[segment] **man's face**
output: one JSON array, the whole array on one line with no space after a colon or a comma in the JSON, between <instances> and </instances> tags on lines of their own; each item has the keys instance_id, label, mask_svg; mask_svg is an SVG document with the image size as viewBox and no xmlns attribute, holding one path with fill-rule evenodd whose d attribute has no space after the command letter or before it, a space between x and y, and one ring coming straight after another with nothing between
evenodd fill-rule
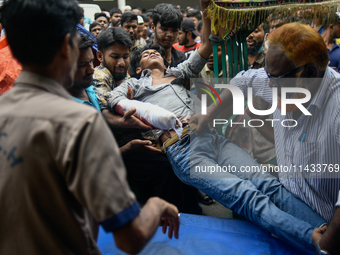
<instances>
[{"instance_id":1,"label":"man's face","mask_svg":"<svg viewBox=\"0 0 340 255\"><path fill-rule=\"evenodd\" d=\"M93 80L93 76L94 70L93 66L94 56L91 47L86 48L88 49L81 49L79 53L79 56L77 64L77 68L74 79L74 87L85 89L91 85Z\"/></svg>"},{"instance_id":2,"label":"man's face","mask_svg":"<svg viewBox=\"0 0 340 255\"><path fill-rule=\"evenodd\" d=\"M246 38L247 42L247 51L249 56L253 56L257 55L259 50L263 44L264 38L264 33L263 26L261 25L257 28Z\"/></svg>"},{"instance_id":3,"label":"man's face","mask_svg":"<svg viewBox=\"0 0 340 255\"><path fill-rule=\"evenodd\" d=\"M187 37L187 33L186 33L182 30L180 29L178 33L178 39L179 45L185 45L189 43L189 41Z\"/></svg>"},{"instance_id":4,"label":"man's face","mask_svg":"<svg viewBox=\"0 0 340 255\"><path fill-rule=\"evenodd\" d=\"M333 32L333 38L340 38L340 24L338 23L334 25L333 24L333 29L332 34Z\"/></svg>"},{"instance_id":5,"label":"man's face","mask_svg":"<svg viewBox=\"0 0 340 255\"><path fill-rule=\"evenodd\" d=\"M207 64L208 68L213 71L214 70L214 66L213 55L212 53L209 57ZM218 46L218 65L220 68L221 70L222 64L222 57L221 57L222 55L221 46Z\"/></svg>"},{"instance_id":6,"label":"man's face","mask_svg":"<svg viewBox=\"0 0 340 255\"><path fill-rule=\"evenodd\" d=\"M98 17L95 21L99 23L102 27L104 29L106 29L108 27L109 23L107 19L105 17L101 16L102 17Z\"/></svg>"},{"instance_id":7,"label":"man's face","mask_svg":"<svg viewBox=\"0 0 340 255\"><path fill-rule=\"evenodd\" d=\"M123 14L118 13L114 13L111 18L111 21L112 27L115 27L116 23L120 20L121 20L121 15Z\"/></svg>"},{"instance_id":8,"label":"man's face","mask_svg":"<svg viewBox=\"0 0 340 255\"><path fill-rule=\"evenodd\" d=\"M144 23L142 24L137 26L137 30L136 39L138 39L142 37L144 28Z\"/></svg>"},{"instance_id":9,"label":"man's face","mask_svg":"<svg viewBox=\"0 0 340 255\"><path fill-rule=\"evenodd\" d=\"M144 39L147 39L147 35L149 30L149 25L146 21L144 24L142 36Z\"/></svg>"},{"instance_id":10,"label":"man's face","mask_svg":"<svg viewBox=\"0 0 340 255\"><path fill-rule=\"evenodd\" d=\"M268 48L265 61L266 65L265 69L267 73L271 78L269 81L269 87L278 87L278 104L278 108L280 108L281 100L281 90L279 87L296 87L298 80L295 78L303 78L299 76L300 72L304 67L296 68L283 52L276 47ZM306 96L304 94L294 93L288 93L286 98L302 98ZM287 111L296 111L298 108L294 105L287 105ZM280 76L284 76L284 78L276 78Z\"/></svg>"},{"instance_id":11,"label":"man's face","mask_svg":"<svg viewBox=\"0 0 340 255\"><path fill-rule=\"evenodd\" d=\"M96 25L98 26L93 27L90 32L91 32L96 38L101 31L102 31L102 27L100 25Z\"/></svg>"},{"instance_id":12,"label":"man's face","mask_svg":"<svg viewBox=\"0 0 340 255\"><path fill-rule=\"evenodd\" d=\"M137 33L137 20L131 20L133 21L126 22L122 24L122 28L129 33L130 36L132 41L134 41L136 39Z\"/></svg>"},{"instance_id":13,"label":"man's face","mask_svg":"<svg viewBox=\"0 0 340 255\"><path fill-rule=\"evenodd\" d=\"M153 49L148 49L143 52L141 57L140 66L141 70L150 69L154 68L155 67L163 67L164 69L164 61L160 53L157 51Z\"/></svg>"},{"instance_id":14,"label":"man's face","mask_svg":"<svg viewBox=\"0 0 340 255\"><path fill-rule=\"evenodd\" d=\"M113 77L116 82L122 80L126 77L127 71L129 64L130 59L129 58L129 47L127 46L116 43L104 51L103 56L102 62L105 67L110 71L113 76Z\"/></svg>"},{"instance_id":15,"label":"man's face","mask_svg":"<svg viewBox=\"0 0 340 255\"><path fill-rule=\"evenodd\" d=\"M165 49L170 49L174 43L177 38L178 33L178 29L174 28L166 27L162 27L160 23L158 22L156 27L155 28L153 23L152 26L153 31L154 29L155 35L155 44L159 44L160 45Z\"/></svg>"},{"instance_id":16,"label":"man's face","mask_svg":"<svg viewBox=\"0 0 340 255\"><path fill-rule=\"evenodd\" d=\"M196 29L199 22L199 20L195 17L190 17L190 19L192 19L194 21L195 25Z\"/></svg>"}]
</instances>

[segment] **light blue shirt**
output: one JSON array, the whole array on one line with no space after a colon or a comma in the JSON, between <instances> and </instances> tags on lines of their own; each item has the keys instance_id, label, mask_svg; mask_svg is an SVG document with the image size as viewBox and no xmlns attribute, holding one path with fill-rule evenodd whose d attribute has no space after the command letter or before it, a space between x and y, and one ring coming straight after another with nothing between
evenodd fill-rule
<instances>
[{"instance_id":1,"label":"light blue shirt","mask_svg":"<svg viewBox=\"0 0 340 255\"><path fill-rule=\"evenodd\" d=\"M281 111L277 108L273 114L273 119L278 119L281 121L274 121L274 132L278 166L286 166L289 170L286 172L280 172L279 177L281 182L285 188L298 197L317 212L321 216L329 222L332 217L340 188L340 174L339 170L340 158L340 74L328 67L326 71L316 95L312 98L307 110L313 115L307 116L302 114L295 127L283 127L281 123L287 119L293 119L293 112L287 112L287 115L281 115ZM241 71L235 78L231 80L231 84L240 88L246 96L248 86L253 87L253 94L261 97L272 104L272 88L268 85L269 80L264 68L256 70ZM301 140L305 133L305 140ZM334 169L331 173L327 169ZM321 166L321 172L317 169ZM325 166L327 171L323 172ZM305 172L305 168L310 170ZM339 169L335 172L335 168Z\"/></svg>"},{"instance_id":2,"label":"light blue shirt","mask_svg":"<svg viewBox=\"0 0 340 255\"><path fill-rule=\"evenodd\" d=\"M101 110L95 93L92 85L85 89L85 90L90 100L90 102L88 101L82 100L78 98L74 97L73 98L77 101L84 104L87 104L95 108L100 112L101 112Z\"/></svg>"}]
</instances>

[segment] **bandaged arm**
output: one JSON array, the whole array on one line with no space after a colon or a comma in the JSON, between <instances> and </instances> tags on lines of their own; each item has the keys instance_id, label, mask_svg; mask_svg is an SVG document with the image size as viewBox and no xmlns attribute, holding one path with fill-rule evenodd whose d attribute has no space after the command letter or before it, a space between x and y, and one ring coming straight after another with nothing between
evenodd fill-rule
<instances>
[{"instance_id":1,"label":"bandaged arm","mask_svg":"<svg viewBox=\"0 0 340 255\"><path fill-rule=\"evenodd\" d=\"M124 99L120 100L116 106L116 110L118 113L123 115L125 112L130 110L135 107L136 111L136 116L145 123L157 129L166 130L171 129L175 130L178 136L181 136L182 132L182 125L178 118L175 115L175 114L156 105L150 104L152 103L142 102L135 100Z\"/></svg>"}]
</instances>

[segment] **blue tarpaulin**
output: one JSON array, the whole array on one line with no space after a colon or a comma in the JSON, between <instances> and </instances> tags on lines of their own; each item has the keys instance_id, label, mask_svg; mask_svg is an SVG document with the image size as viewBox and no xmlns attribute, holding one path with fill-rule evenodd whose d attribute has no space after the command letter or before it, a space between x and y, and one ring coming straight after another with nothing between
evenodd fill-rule
<instances>
[{"instance_id":1,"label":"blue tarpaulin","mask_svg":"<svg viewBox=\"0 0 340 255\"><path fill-rule=\"evenodd\" d=\"M170 240L167 236L163 234L160 227L154 236L145 248L139 253L145 255L175 255L179 254L188 255L259 255L311 255L315 252L303 250L293 245L272 236L267 232L259 227L248 221L219 218L207 216L200 216L181 213L180 217L181 221L179 239L174 239ZM106 233L101 227L99 235L98 245L103 255L126 254L117 248L114 243L112 233Z\"/></svg>"}]
</instances>

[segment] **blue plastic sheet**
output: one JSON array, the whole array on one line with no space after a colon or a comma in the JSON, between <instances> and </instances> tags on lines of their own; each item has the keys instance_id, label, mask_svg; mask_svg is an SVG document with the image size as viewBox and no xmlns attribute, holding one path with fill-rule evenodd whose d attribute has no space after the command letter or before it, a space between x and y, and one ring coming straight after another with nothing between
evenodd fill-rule
<instances>
[{"instance_id":1,"label":"blue plastic sheet","mask_svg":"<svg viewBox=\"0 0 340 255\"><path fill-rule=\"evenodd\" d=\"M180 218L181 222L179 239L170 239L162 233L161 228L159 228L154 236L146 247L142 250L140 254L146 255L176 255L178 254L189 255L246 255L311 255L315 252L303 250L293 245L272 236L267 232L259 227L248 221L218 218L207 216L201 216L186 214L181 214ZM115 246L112 233L107 233L101 228L99 233L98 246L104 255L125 254Z\"/></svg>"}]
</instances>

